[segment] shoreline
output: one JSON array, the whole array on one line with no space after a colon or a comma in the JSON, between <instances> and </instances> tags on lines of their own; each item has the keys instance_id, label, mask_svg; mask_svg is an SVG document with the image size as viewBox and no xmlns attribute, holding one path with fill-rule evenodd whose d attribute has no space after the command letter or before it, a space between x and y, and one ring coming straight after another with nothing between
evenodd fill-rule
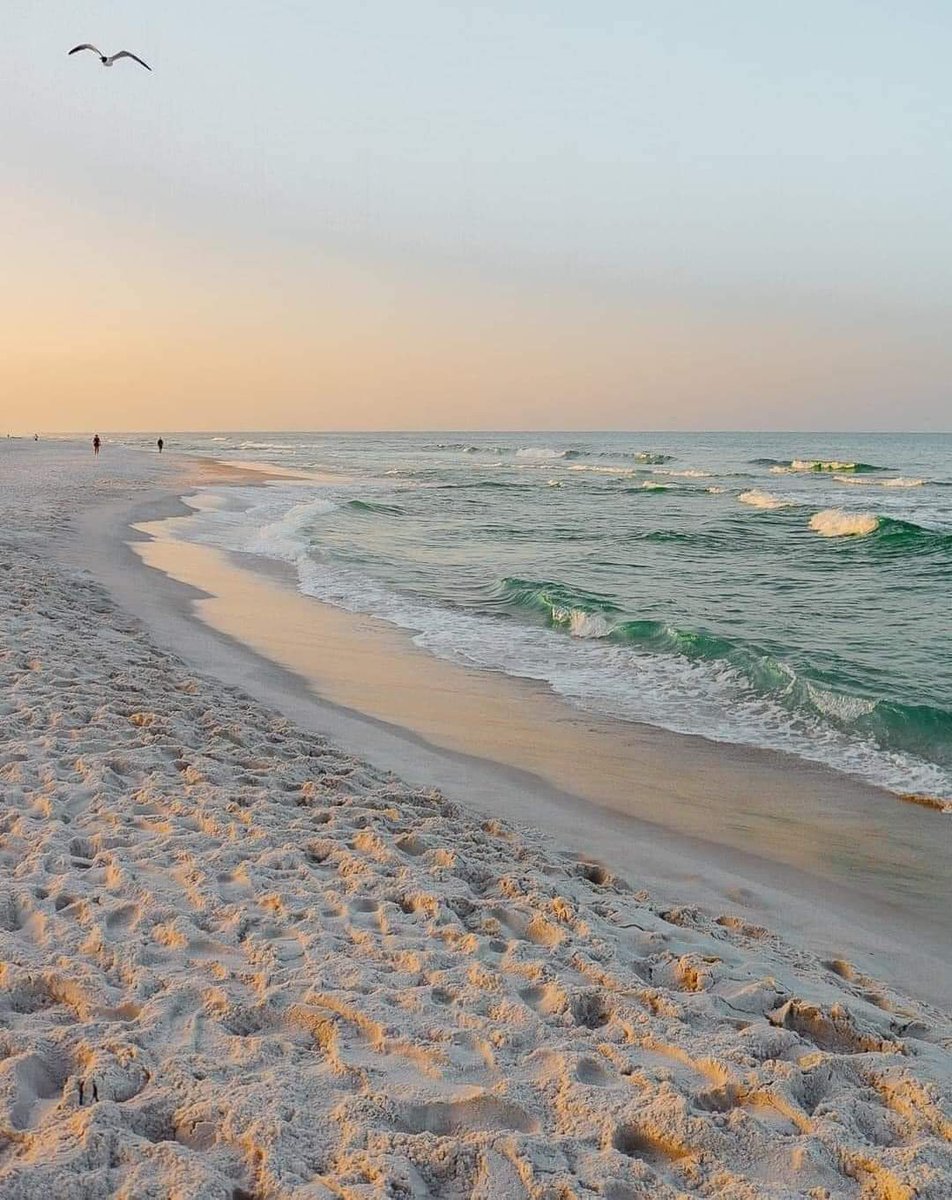
<instances>
[{"instance_id":1,"label":"shoreline","mask_svg":"<svg viewBox=\"0 0 952 1200\"><path fill-rule=\"evenodd\" d=\"M201 1197L205 1200L330 1200L343 1195L531 1199L584 1194L619 1200L776 1200L893 1197L945 1200L952 1177L952 1064L946 957L923 929L844 887L580 801L523 772L436 748L403 730L320 699L297 677L193 616L197 591L139 563L126 521L167 511L186 480L218 468L117 452L94 462L86 447L0 448L0 1192L6 1200Z\"/></svg>"},{"instance_id":2,"label":"shoreline","mask_svg":"<svg viewBox=\"0 0 952 1200\"><path fill-rule=\"evenodd\" d=\"M165 642L228 682L240 685L306 727L332 736L347 748L419 786L436 785L452 798L491 815L540 828L580 853L609 862L622 875L635 874L671 895L687 890L708 907L731 903L751 918L791 929L818 953L845 954L936 1001L952 991L952 969L942 963L952 924L948 873L934 836L943 815L903 804L899 797L824 768L769 751L708 742L701 738L592 718L554 697L544 684L462 669L416 649L404 632L301 596L278 571L236 564L238 557L155 537L132 526L156 526L190 512L181 497L201 484L194 480L137 504L90 513L84 525L87 557L101 544L97 574ZM472 738L472 725L453 717L458 695L407 720L407 712L371 703L372 692L407 695L407 672L425 675L443 697L462 681L470 717L496 705L493 732ZM500 719L540 707L555 734L526 761L511 736L498 738ZM583 754L564 754L564 741L581 738L582 752L621 736L633 742L606 782L603 760L595 788ZM877 859L864 850L850 862L850 850L862 837L881 848ZM724 828L713 797L747 828ZM795 806L811 796L811 813L784 814L781 799ZM635 783L642 803L618 803L621 790ZM672 802L664 811L644 797L649 790ZM257 470L235 481L263 483L268 476ZM841 862L831 860L829 835L839 840ZM331 648L337 661L332 671L319 662ZM263 606L271 634L251 615ZM322 648L309 659L299 651L307 642ZM378 675L381 654L388 660L386 683ZM812 814L826 822L826 833L809 825ZM443 715L438 729L426 721L435 710ZM554 753L562 775L544 760ZM161 565L154 560L156 546L167 556ZM241 472L237 463L213 469ZM366 669L373 657L377 683ZM547 724L529 724L535 735Z\"/></svg>"}]
</instances>

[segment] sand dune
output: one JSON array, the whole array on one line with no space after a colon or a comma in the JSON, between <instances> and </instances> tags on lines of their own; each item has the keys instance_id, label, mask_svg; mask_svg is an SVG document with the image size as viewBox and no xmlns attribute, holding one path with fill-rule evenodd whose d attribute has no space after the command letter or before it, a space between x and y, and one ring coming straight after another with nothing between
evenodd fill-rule
<instances>
[{"instance_id":1,"label":"sand dune","mask_svg":"<svg viewBox=\"0 0 952 1200\"><path fill-rule=\"evenodd\" d=\"M127 1196L139 1198L497 1197L857 1197L936 1200L952 1193L952 1029L946 1016L835 960L821 961L735 913L663 904L598 863L565 854L539 834L474 817L434 792L412 789L161 652L91 579L57 566L44 547L69 529L65 491L43 493L17 533L18 497L0 492L0 978L0 1193L5 1199Z\"/></svg>"}]
</instances>

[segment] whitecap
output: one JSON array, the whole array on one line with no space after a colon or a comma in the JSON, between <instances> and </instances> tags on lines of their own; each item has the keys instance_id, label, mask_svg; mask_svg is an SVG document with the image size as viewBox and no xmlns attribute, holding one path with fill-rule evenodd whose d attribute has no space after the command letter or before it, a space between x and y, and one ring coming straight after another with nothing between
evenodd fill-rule
<instances>
[{"instance_id":1,"label":"whitecap","mask_svg":"<svg viewBox=\"0 0 952 1200\"><path fill-rule=\"evenodd\" d=\"M836 460L793 460L790 464L790 469L799 472L807 471L816 472L821 471L838 472L855 470L857 464L853 462L848 462Z\"/></svg>"},{"instance_id":2,"label":"whitecap","mask_svg":"<svg viewBox=\"0 0 952 1200\"><path fill-rule=\"evenodd\" d=\"M809 524L810 528L824 537L863 536L875 531L879 525L879 517L872 513L851 513L838 509L831 509L815 513L811 518Z\"/></svg>"},{"instance_id":3,"label":"whitecap","mask_svg":"<svg viewBox=\"0 0 952 1200\"><path fill-rule=\"evenodd\" d=\"M544 447L528 447L516 450L516 457L526 459L561 459L567 457L567 451Z\"/></svg>"},{"instance_id":4,"label":"whitecap","mask_svg":"<svg viewBox=\"0 0 952 1200\"><path fill-rule=\"evenodd\" d=\"M306 551L309 540L301 534L315 519L335 510L338 505L327 499L317 499L296 505L278 519L261 527L247 548L249 552L293 562L297 561Z\"/></svg>"},{"instance_id":5,"label":"whitecap","mask_svg":"<svg viewBox=\"0 0 952 1200\"><path fill-rule=\"evenodd\" d=\"M864 697L839 693L806 680L801 681L814 707L823 714L845 723L852 723L875 712L877 701Z\"/></svg>"},{"instance_id":6,"label":"whitecap","mask_svg":"<svg viewBox=\"0 0 952 1200\"><path fill-rule=\"evenodd\" d=\"M555 607L552 612L552 618L554 622L567 628L572 637L587 639L599 639L609 636L612 631L612 625L602 614L585 612L584 610Z\"/></svg>"},{"instance_id":7,"label":"whitecap","mask_svg":"<svg viewBox=\"0 0 952 1200\"><path fill-rule=\"evenodd\" d=\"M758 489L752 489L739 494L738 500L743 503L759 509L772 510L790 506L791 502L783 500L771 494Z\"/></svg>"}]
</instances>

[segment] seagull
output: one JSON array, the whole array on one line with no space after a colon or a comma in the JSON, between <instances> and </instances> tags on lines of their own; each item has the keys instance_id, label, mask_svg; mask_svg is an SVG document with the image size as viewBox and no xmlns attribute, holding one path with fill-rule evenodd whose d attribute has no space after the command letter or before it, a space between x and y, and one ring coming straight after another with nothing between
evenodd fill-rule
<instances>
[{"instance_id":1,"label":"seagull","mask_svg":"<svg viewBox=\"0 0 952 1200\"><path fill-rule=\"evenodd\" d=\"M118 60L124 58L129 58L133 60L150 71L153 70L143 60L131 52L124 50L112 55L104 55L96 46L89 44L80 44L67 53L72 55L80 51L87 50L94 52L100 59L103 66L110 67Z\"/></svg>"}]
</instances>

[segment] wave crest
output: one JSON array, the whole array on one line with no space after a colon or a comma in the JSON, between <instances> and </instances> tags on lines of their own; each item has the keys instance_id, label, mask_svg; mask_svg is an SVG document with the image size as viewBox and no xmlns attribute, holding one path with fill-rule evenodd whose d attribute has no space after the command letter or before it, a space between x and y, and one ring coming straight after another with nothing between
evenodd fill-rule
<instances>
[{"instance_id":1,"label":"wave crest","mask_svg":"<svg viewBox=\"0 0 952 1200\"><path fill-rule=\"evenodd\" d=\"M864 536L874 532L879 528L880 520L875 513L852 513L839 509L829 509L813 514L808 525L813 531L825 537L831 538L849 536Z\"/></svg>"},{"instance_id":2,"label":"wave crest","mask_svg":"<svg viewBox=\"0 0 952 1200\"><path fill-rule=\"evenodd\" d=\"M336 510L338 505L328 499L317 499L296 505L278 519L261 527L252 542L247 548L249 552L293 562L297 561L306 550L309 540L304 534L307 529L318 518Z\"/></svg>"},{"instance_id":3,"label":"wave crest","mask_svg":"<svg viewBox=\"0 0 952 1200\"><path fill-rule=\"evenodd\" d=\"M807 670L797 669L759 645L701 630L685 629L658 619L628 619L610 597L574 588L559 582L506 578L494 587L495 600L507 609L541 615L546 624L578 638L601 639L651 655L674 656L731 676L758 696L768 698L799 720L818 720L841 731L871 738L884 749L934 758L937 746L952 746L952 711L934 706L901 703L839 687ZM942 763L952 764L952 752L940 757Z\"/></svg>"},{"instance_id":4,"label":"wave crest","mask_svg":"<svg viewBox=\"0 0 952 1200\"><path fill-rule=\"evenodd\" d=\"M767 492L757 489L752 489L739 494L738 499L741 503L764 510L773 510L790 506L791 502L783 500Z\"/></svg>"},{"instance_id":5,"label":"wave crest","mask_svg":"<svg viewBox=\"0 0 952 1200\"><path fill-rule=\"evenodd\" d=\"M559 449L548 447L526 447L516 450L515 457L521 459L545 461L560 459L572 459L580 457L582 452L574 449Z\"/></svg>"},{"instance_id":6,"label":"wave crest","mask_svg":"<svg viewBox=\"0 0 952 1200\"><path fill-rule=\"evenodd\" d=\"M782 460L766 457L749 460L752 465L767 467L774 473L805 472L839 472L864 473L884 471L891 469L870 463L816 459L802 459Z\"/></svg>"}]
</instances>

